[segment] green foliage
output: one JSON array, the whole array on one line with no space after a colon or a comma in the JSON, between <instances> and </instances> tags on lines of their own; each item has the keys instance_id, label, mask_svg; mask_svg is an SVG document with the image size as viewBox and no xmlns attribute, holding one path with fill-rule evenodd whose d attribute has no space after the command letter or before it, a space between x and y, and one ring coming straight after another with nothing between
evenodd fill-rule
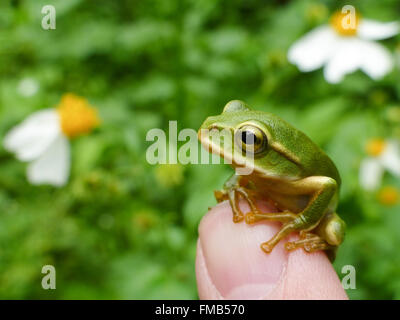
<instances>
[{"instance_id":1,"label":"green foliage","mask_svg":"<svg viewBox=\"0 0 400 320\"><path fill-rule=\"evenodd\" d=\"M5 0L0 3L0 137L33 111L55 106L64 92L72 92L85 97L99 109L103 123L95 133L72 141L72 173L68 186L58 189L48 186L34 187L25 178L26 167L0 146L0 298L120 298L124 299L177 298L191 299L197 297L194 266L198 223L208 207L214 205L213 190L220 187L231 171L224 165L151 166L146 161L146 132L153 128L168 129L168 120L178 120L178 129L189 128L197 129L207 116L220 113L224 104L234 98L244 100L256 109L274 112L300 128L324 148L337 164L343 180L342 196L338 211L348 225L348 234L335 263L339 276L343 265L355 265L357 272L357 290L347 290L351 298L400 298L400 217L399 206L386 207L377 202L377 194L363 192L358 183L359 164L365 156L364 146L368 139L393 137L400 129L400 120L391 116L399 106L400 88L397 69L377 83L360 72L348 76L338 86L326 83L321 70L303 74L287 61L286 52L294 41L317 25L327 22L330 13L346 3L334 0L319 1L159 0L144 1L74 0ZM365 17L388 21L397 19L398 1L354 1ZM57 290L42 290L40 269L46 264L55 265L57 272ZM57 9L57 29L44 31L41 27L41 7L52 3ZM31 97L23 97L17 88L24 78L34 78L40 85L38 93ZM399 36L382 42L393 53L398 47ZM383 184L400 187L400 181L385 174Z\"/></svg>"}]
</instances>

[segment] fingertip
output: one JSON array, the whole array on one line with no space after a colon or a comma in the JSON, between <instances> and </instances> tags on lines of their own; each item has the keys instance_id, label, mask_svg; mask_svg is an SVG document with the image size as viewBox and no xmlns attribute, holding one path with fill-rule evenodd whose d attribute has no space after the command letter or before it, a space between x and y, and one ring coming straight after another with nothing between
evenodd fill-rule
<instances>
[{"instance_id":1,"label":"fingertip","mask_svg":"<svg viewBox=\"0 0 400 320\"><path fill-rule=\"evenodd\" d=\"M196 262L196 274L200 299L346 299L347 297L331 264L324 253L320 252L308 254L301 249L288 253L283 246L287 239L280 242L269 255L260 250L260 244L273 236L279 229L280 223L258 223L250 226L244 222L232 223L232 212L228 202L223 202L210 210L202 220L199 226L199 237ZM264 203L260 205L263 211L274 212L273 208ZM244 212L249 209L245 203L241 203L241 207ZM292 241L297 236L290 236Z\"/></svg>"},{"instance_id":2,"label":"fingertip","mask_svg":"<svg viewBox=\"0 0 400 320\"><path fill-rule=\"evenodd\" d=\"M198 239L197 245L196 268L196 276L198 287L199 298L202 300L219 300L223 299L217 288L216 289L210 278L208 272L207 267L205 263L203 251L201 247L200 241Z\"/></svg>"},{"instance_id":3,"label":"fingertip","mask_svg":"<svg viewBox=\"0 0 400 320\"><path fill-rule=\"evenodd\" d=\"M248 299L257 299L273 288L279 280L286 261L287 252L283 248L283 243L278 244L275 250L269 256L260 249L260 244L275 234L279 229L279 223L259 224L249 225L242 221L238 223L232 223L232 212L228 202L222 202L211 210L207 214L202 220L199 227L199 238L197 270L200 297L212 298L219 297L226 299L243 299L243 295ZM262 208L266 211L273 212L277 210L262 203ZM240 203L243 212L249 211L246 203Z\"/></svg>"},{"instance_id":4,"label":"fingertip","mask_svg":"<svg viewBox=\"0 0 400 320\"><path fill-rule=\"evenodd\" d=\"M324 252L320 251L316 252L310 254L298 249L290 253L286 270L284 277L284 283L274 294L277 299L316 300L344 300L348 298L339 278L334 269L331 263Z\"/></svg>"}]
</instances>

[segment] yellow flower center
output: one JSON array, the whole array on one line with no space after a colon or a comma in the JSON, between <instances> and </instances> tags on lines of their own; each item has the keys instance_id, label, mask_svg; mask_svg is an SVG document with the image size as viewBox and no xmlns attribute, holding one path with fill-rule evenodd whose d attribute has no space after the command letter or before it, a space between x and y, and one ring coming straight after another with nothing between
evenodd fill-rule
<instances>
[{"instance_id":1,"label":"yellow flower center","mask_svg":"<svg viewBox=\"0 0 400 320\"><path fill-rule=\"evenodd\" d=\"M339 35L344 36L353 36L357 33L357 29L359 22L360 18L359 14L353 13L343 13L339 11L332 15L331 20L330 18L330 23L332 27Z\"/></svg>"},{"instance_id":2,"label":"yellow flower center","mask_svg":"<svg viewBox=\"0 0 400 320\"><path fill-rule=\"evenodd\" d=\"M400 194L398 190L394 187L390 186L386 186L388 187L385 187L380 191L378 196L379 202L385 205L391 206L397 204L400 198Z\"/></svg>"},{"instance_id":3,"label":"yellow flower center","mask_svg":"<svg viewBox=\"0 0 400 320\"><path fill-rule=\"evenodd\" d=\"M386 147L386 142L382 139L373 139L369 141L368 142L366 146L366 152L370 155L376 157L382 154Z\"/></svg>"},{"instance_id":4,"label":"yellow flower center","mask_svg":"<svg viewBox=\"0 0 400 320\"><path fill-rule=\"evenodd\" d=\"M61 124L61 128L64 134L70 138L78 136L85 133L88 133L100 124L100 120L97 113L97 110L90 105L87 100L83 98L70 93L64 95L61 100L60 104L58 105L57 110L60 116Z\"/></svg>"}]
</instances>

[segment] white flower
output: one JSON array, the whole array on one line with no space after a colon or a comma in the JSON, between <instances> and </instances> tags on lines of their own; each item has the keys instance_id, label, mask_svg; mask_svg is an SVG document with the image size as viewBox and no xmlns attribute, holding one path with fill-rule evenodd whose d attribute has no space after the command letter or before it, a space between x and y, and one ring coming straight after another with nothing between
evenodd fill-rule
<instances>
[{"instance_id":1,"label":"white flower","mask_svg":"<svg viewBox=\"0 0 400 320\"><path fill-rule=\"evenodd\" d=\"M39 88L39 84L35 79L31 78L24 78L19 82L17 90L18 90L19 94L25 97L30 97L34 95L38 92Z\"/></svg>"},{"instance_id":2,"label":"white flower","mask_svg":"<svg viewBox=\"0 0 400 320\"><path fill-rule=\"evenodd\" d=\"M400 149L399 145L396 141L390 140L386 141L381 139L375 139L368 142L366 149L369 156L363 160L360 167L359 178L361 186L365 189L371 191L377 189L380 185L385 170L389 172L395 176L400 177Z\"/></svg>"},{"instance_id":3,"label":"white flower","mask_svg":"<svg viewBox=\"0 0 400 320\"><path fill-rule=\"evenodd\" d=\"M344 28L343 19L346 18L342 13L336 13L331 20L331 24L321 26L313 30L300 39L291 46L288 53L288 60L299 68L303 72L309 72L324 66L324 77L330 83L337 83L341 81L345 75L360 69L373 79L380 79L393 68L394 61L393 57L387 49L372 40L382 40L393 36L399 33L400 27L397 22L393 22L383 23L376 21L356 17L356 22L353 28Z\"/></svg>"},{"instance_id":4,"label":"white flower","mask_svg":"<svg viewBox=\"0 0 400 320\"><path fill-rule=\"evenodd\" d=\"M20 124L10 130L4 139L4 146L8 151L13 152L20 161L29 162L27 170L27 177L29 182L33 184L50 184L56 186L64 186L68 180L70 169L70 151L69 138L88 132L98 125L99 121L95 109L89 106L86 100L72 94L67 94L62 97L61 102L57 108L47 109L36 112L31 115Z\"/></svg>"}]
</instances>

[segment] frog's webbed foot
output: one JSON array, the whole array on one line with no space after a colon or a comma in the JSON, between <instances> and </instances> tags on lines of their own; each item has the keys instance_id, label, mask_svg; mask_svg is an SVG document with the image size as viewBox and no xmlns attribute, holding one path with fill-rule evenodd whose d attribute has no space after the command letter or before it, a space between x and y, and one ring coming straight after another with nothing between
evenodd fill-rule
<instances>
[{"instance_id":1,"label":"frog's webbed foot","mask_svg":"<svg viewBox=\"0 0 400 320\"><path fill-rule=\"evenodd\" d=\"M336 248L336 247L329 244L323 239L319 236L315 234L307 232L300 232L300 239L296 241L290 242L285 243L285 248L289 251L291 251L299 248L303 248L306 252L310 253L315 251L324 250L332 250Z\"/></svg>"}]
</instances>

